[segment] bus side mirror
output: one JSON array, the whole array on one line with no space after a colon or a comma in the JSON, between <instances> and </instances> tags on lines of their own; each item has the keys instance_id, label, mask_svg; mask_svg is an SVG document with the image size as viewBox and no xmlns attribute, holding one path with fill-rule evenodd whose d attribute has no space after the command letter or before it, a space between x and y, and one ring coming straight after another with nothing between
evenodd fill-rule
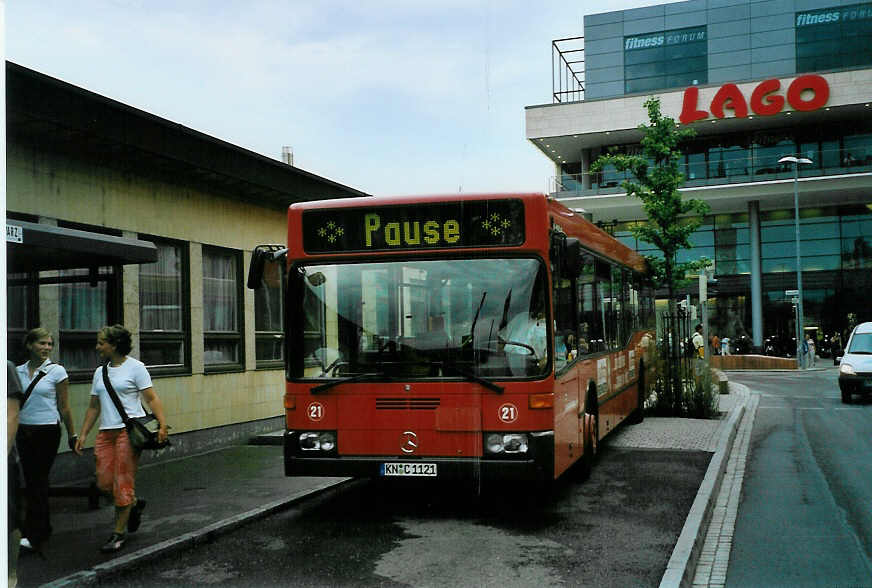
<instances>
[{"instance_id":1,"label":"bus side mirror","mask_svg":"<svg viewBox=\"0 0 872 588\"><path fill-rule=\"evenodd\" d=\"M253 251L246 284L249 289L259 289L263 280L265 263L268 261L276 261L286 258L288 249L280 245L259 245Z\"/></svg>"}]
</instances>

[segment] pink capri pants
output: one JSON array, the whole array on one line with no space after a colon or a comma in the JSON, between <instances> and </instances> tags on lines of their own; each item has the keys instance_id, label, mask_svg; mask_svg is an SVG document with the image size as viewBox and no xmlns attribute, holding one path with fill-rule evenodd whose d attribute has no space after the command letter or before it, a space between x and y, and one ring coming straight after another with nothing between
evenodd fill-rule
<instances>
[{"instance_id":1,"label":"pink capri pants","mask_svg":"<svg viewBox=\"0 0 872 588\"><path fill-rule=\"evenodd\" d=\"M119 507L127 507L135 501L135 477L137 469L139 454L132 449L126 429L100 430L96 436L95 447L97 487L104 492L113 494L115 505Z\"/></svg>"}]
</instances>

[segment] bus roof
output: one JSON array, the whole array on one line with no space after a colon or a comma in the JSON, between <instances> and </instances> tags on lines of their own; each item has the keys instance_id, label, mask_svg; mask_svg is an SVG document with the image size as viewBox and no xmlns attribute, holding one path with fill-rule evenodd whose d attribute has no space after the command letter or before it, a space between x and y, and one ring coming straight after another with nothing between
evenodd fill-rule
<instances>
[{"instance_id":1,"label":"bus roof","mask_svg":"<svg viewBox=\"0 0 872 588\"><path fill-rule=\"evenodd\" d=\"M548 201L549 213L555 224L559 226L568 236L578 238L583 248L619 263L636 271L644 272L647 265L645 259L634 250L619 241L595 224L588 220L580 213L568 208L555 199L549 197Z\"/></svg>"},{"instance_id":2,"label":"bus roof","mask_svg":"<svg viewBox=\"0 0 872 588\"><path fill-rule=\"evenodd\" d=\"M464 193L460 194L399 195L389 196L370 196L324 200L320 201L310 201L295 203L290 206L290 210L304 210L353 207L384 206L420 203L425 204L452 201L499 200L509 199L536 200L546 199L546 195L539 193Z\"/></svg>"}]
</instances>

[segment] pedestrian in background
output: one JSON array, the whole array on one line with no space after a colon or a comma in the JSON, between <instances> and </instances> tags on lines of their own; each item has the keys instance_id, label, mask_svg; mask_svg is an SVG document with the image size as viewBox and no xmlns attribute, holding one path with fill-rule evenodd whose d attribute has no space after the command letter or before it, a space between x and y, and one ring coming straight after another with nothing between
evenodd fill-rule
<instances>
[{"instance_id":1,"label":"pedestrian in background","mask_svg":"<svg viewBox=\"0 0 872 588\"><path fill-rule=\"evenodd\" d=\"M699 386L706 368L705 363L705 340L703 336L703 328L702 324L697 324L691 340L693 346L695 359L694 366L695 381Z\"/></svg>"},{"instance_id":2,"label":"pedestrian in background","mask_svg":"<svg viewBox=\"0 0 872 588\"><path fill-rule=\"evenodd\" d=\"M716 334L712 334L711 341L712 355L716 355L720 353L720 338Z\"/></svg>"},{"instance_id":3,"label":"pedestrian in background","mask_svg":"<svg viewBox=\"0 0 872 588\"><path fill-rule=\"evenodd\" d=\"M806 334L806 340L807 356L806 367L810 368L815 367L815 357L816 353L815 342L813 338L808 334Z\"/></svg>"},{"instance_id":4,"label":"pedestrian in background","mask_svg":"<svg viewBox=\"0 0 872 588\"><path fill-rule=\"evenodd\" d=\"M21 402L23 395L15 365L7 359L7 584L10 588L14 588L17 584L17 563L20 545L21 534L18 522L18 514L17 501L19 485L18 475L19 465L15 443Z\"/></svg>"},{"instance_id":5,"label":"pedestrian in background","mask_svg":"<svg viewBox=\"0 0 872 588\"><path fill-rule=\"evenodd\" d=\"M95 444L97 485L100 490L114 497L115 514L113 531L106 543L99 549L103 552L116 552L125 544L127 532L133 533L138 530L146 501L135 494L135 477L140 454L132 448L124 423L107 390L103 380L103 367L98 367L93 377L89 404L75 449L77 454L81 454L87 436L99 416L100 425ZM168 434L162 403L154 390L149 373L142 362L127 355L133 349L131 332L121 325L105 326L98 332L96 349L102 361L107 363L109 381L129 418L146 416L139 395L147 401L159 423L158 441L164 442Z\"/></svg>"},{"instance_id":6,"label":"pedestrian in background","mask_svg":"<svg viewBox=\"0 0 872 588\"><path fill-rule=\"evenodd\" d=\"M25 515L22 531L21 547L41 551L42 545L51 535L49 496L49 474L56 457L61 436L60 420L67 430L69 448L74 448L76 439L68 397L68 374L62 365L51 362L50 356L53 349L53 338L50 332L43 328L34 328L27 333L23 342L29 359L15 370L25 396L19 414L19 424L16 444L21 463L26 489L23 495L25 506Z\"/></svg>"},{"instance_id":7,"label":"pedestrian in background","mask_svg":"<svg viewBox=\"0 0 872 588\"><path fill-rule=\"evenodd\" d=\"M721 339L721 355L725 356L730 355L730 346L729 348L730 339L726 336Z\"/></svg>"}]
</instances>

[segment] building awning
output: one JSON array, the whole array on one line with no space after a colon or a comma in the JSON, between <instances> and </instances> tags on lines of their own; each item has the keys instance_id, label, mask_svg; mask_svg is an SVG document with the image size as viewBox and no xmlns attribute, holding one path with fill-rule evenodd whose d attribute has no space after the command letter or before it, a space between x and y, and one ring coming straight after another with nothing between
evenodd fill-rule
<instances>
[{"instance_id":1,"label":"building awning","mask_svg":"<svg viewBox=\"0 0 872 588\"><path fill-rule=\"evenodd\" d=\"M94 267L116 265L149 263L157 260L157 248L153 243L141 240L126 238L79 230L15 220L7 220L6 242L7 246L7 271L13 273L35 271Z\"/></svg>"}]
</instances>

